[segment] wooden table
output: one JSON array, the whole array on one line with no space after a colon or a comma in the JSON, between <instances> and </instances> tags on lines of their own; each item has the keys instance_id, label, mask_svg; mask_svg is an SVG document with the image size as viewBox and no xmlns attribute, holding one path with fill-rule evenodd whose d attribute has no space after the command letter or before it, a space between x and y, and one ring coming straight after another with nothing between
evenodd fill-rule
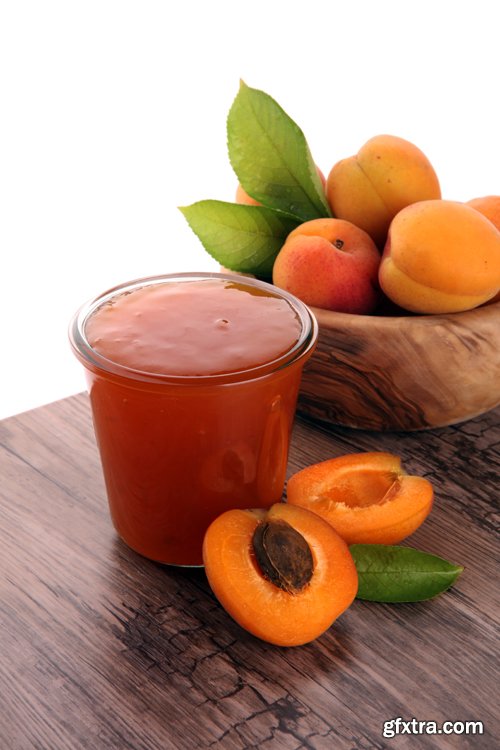
<instances>
[{"instance_id":1,"label":"wooden table","mask_svg":"<svg viewBox=\"0 0 500 750\"><path fill-rule=\"evenodd\" d=\"M289 464L290 473L310 463L347 452L380 448L400 454L408 471L425 475L435 484L436 500L432 515L408 543L466 566L454 588L432 601L418 604L386 605L357 601L318 641L295 649L277 648L253 638L233 622L212 596L202 570L169 569L137 556L117 539L109 519L87 398L82 394L0 422L0 750L102 750L191 750L195 748L257 749L368 750L375 748L499 748L497 623L499 592L496 564L500 457L500 410L461 425L417 434L373 434L340 428L328 429L297 420ZM484 735L417 736L406 731L392 739L382 737L383 723L399 716L405 721L483 721Z\"/></svg>"}]
</instances>

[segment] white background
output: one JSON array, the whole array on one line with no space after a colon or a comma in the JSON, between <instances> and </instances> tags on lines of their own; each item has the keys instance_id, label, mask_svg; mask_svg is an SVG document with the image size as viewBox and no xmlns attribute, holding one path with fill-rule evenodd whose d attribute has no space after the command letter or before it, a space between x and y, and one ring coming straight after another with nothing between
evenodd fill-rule
<instances>
[{"instance_id":1,"label":"white background","mask_svg":"<svg viewBox=\"0 0 500 750\"><path fill-rule=\"evenodd\" d=\"M141 276L172 271L217 269L176 208L203 198L233 199L236 182L227 160L225 119L241 79L271 94L304 130L315 160L326 174L335 161L356 152L366 140L377 133L391 133L411 140L425 152L438 172L444 197L459 200L500 192L499 43L494 0L355 1L210 0L173 2L92 0L0 0L0 323L1 349L0 418L84 390L83 374L68 347L66 330L72 313L86 299L118 283Z\"/></svg>"}]
</instances>

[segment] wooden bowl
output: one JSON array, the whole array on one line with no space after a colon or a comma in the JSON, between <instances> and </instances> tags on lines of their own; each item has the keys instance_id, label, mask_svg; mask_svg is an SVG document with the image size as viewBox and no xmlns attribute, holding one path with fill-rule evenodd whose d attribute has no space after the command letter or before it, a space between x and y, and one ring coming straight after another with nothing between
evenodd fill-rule
<instances>
[{"instance_id":1,"label":"wooden bowl","mask_svg":"<svg viewBox=\"0 0 500 750\"><path fill-rule=\"evenodd\" d=\"M445 315L385 317L344 314L313 308L319 324L318 348L305 367L298 406L299 413L324 422L376 431L410 431L439 427L463 421L490 410L500 404L500 300L470 311Z\"/></svg>"}]
</instances>

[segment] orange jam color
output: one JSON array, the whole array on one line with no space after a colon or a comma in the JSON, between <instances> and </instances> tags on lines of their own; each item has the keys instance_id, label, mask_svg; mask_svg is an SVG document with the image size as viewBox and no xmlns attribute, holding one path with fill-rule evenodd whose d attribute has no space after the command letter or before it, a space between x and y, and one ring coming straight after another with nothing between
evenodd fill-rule
<instances>
[{"instance_id":1,"label":"orange jam color","mask_svg":"<svg viewBox=\"0 0 500 750\"><path fill-rule=\"evenodd\" d=\"M183 565L200 565L204 532L215 517L231 508L268 507L280 500L284 485L290 435L302 368L315 347L317 324L303 303L265 283L217 274L183 274L141 280L117 287L83 308L73 321L70 336L75 353L86 368L96 436L100 451L112 519L118 533L133 550L159 562Z\"/></svg>"}]
</instances>

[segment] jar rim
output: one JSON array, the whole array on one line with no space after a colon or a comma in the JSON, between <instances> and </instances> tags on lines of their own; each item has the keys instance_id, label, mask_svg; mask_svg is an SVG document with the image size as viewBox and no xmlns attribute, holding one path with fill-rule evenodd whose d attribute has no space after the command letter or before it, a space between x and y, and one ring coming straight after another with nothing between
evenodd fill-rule
<instances>
[{"instance_id":1,"label":"jar rim","mask_svg":"<svg viewBox=\"0 0 500 750\"><path fill-rule=\"evenodd\" d=\"M307 305L290 293L267 282L247 276L229 273L213 272L181 272L148 276L121 283L92 298L79 307L71 320L69 328L69 340L74 353L84 366L91 370L132 381L138 381L156 384L166 383L184 385L221 384L252 380L282 369L308 355L315 346L318 333L318 324L313 313ZM85 334L86 321L98 308L118 295L151 285L189 281L203 281L211 279L234 282L241 285L266 291L277 297L287 301L300 320L302 328L299 338L285 353L276 358L253 367L227 373L195 375L183 375L153 372L133 368L105 357L92 347Z\"/></svg>"}]
</instances>

